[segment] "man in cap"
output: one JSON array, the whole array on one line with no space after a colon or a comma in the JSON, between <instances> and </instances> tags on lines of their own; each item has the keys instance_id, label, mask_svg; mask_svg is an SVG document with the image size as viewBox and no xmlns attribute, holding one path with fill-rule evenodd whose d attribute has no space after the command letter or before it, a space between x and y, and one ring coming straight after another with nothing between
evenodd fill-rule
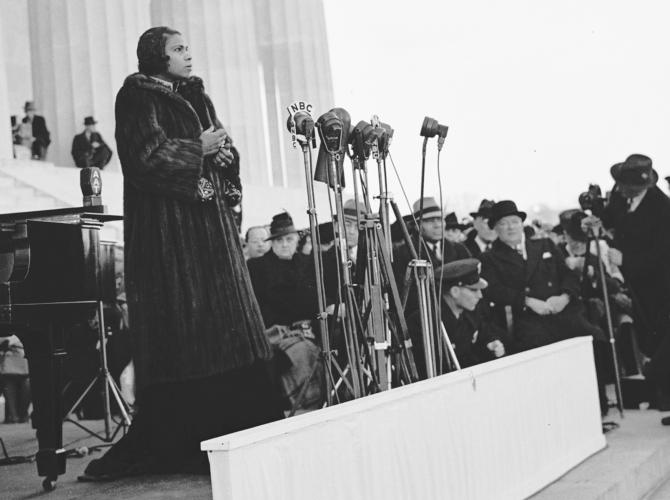
<instances>
[{"instance_id":1,"label":"man in cap","mask_svg":"<svg viewBox=\"0 0 670 500\"><path fill-rule=\"evenodd\" d=\"M659 407L670 411L670 199L656 186L658 175L652 166L652 159L642 154L632 154L626 160L611 167L610 172L615 182L610 201L602 215L604 226L614 229L613 249L609 253L614 263L620 265L633 299L636 329L640 334L640 350L652 360L645 371L647 378L655 382L659 391Z\"/></svg>"},{"instance_id":2,"label":"man in cap","mask_svg":"<svg viewBox=\"0 0 670 500\"><path fill-rule=\"evenodd\" d=\"M437 272L443 264L453 261L470 257L470 253L462 243L454 243L443 237L445 225L442 215L442 210L433 197L425 197L423 201L423 211L421 211L421 200L417 200L413 205L413 215L419 225L418 232L413 238L413 246L421 258L430 261L436 273L436 280L438 277ZM406 243L404 242L395 247L395 256L393 265L397 283L400 289L404 284L407 268L412 259L411 252ZM410 293L405 312L409 314L418 307L417 297Z\"/></svg>"},{"instance_id":3,"label":"man in cap","mask_svg":"<svg viewBox=\"0 0 670 500\"><path fill-rule=\"evenodd\" d=\"M32 135L33 139L31 149L32 158L38 160L45 160L46 158L47 149L51 141L50 138L50 134L46 126L44 117L36 114L36 107L33 101L27 101L24 106L24 110L26 115L22 120L22 126L30 126L32 129Z\"/></svg>"},{"instance_id":4,"label":"man in cap","mask_svg":"<svg viewBox=\"0 0 670 500\"><path fill-rule=\"evenodd\" d=\"M491 250L480 255L484 277L489 283L486 293L487 299L495 304L498 314L507 317L505 307L510 305L513 319L513 339L517 350L521 351L544 345L573 336L591 335L604 338L601 330L590 324L584 316L584 309L579 300L579 276L567 268L562 255L549 238L529 239L525 238L523 223L527 213L518 210L514 201L504 200L493 205L488 222L489 227L496 230L498 239L493 242Z\"/></svg>"},{"instance_id":5,"label":"man in cap","mask_svg":"<svg viewBox=\"0 0 670 500\"><path fill-rule=\"evenodd\" d=\"M441 267L439 274L442 280L441 318L453 346L455 354L462 368L471 366L505 355L505 348L501 340L505 334L501 328L485 320L478 307L482 296L482 290L487 287L487 283L480 275L481 264L477 259L467 258L448 263ZM414 347L414 358L420 378L426 378L426 369L419 310L408 316L408 326ZM445 345L441 342L442 353L435 356L444 359L448 355Z\"/></svg>"},{"instance_id":6,"label":"man in cap","mask_svg":"<svg viewBox=\"0 0 670 500\"><path fill-rule=\"evenodd\" d=\"M91 167L96 167L102 169L109 163L112 155L112 151L104 141L101 136L96 130L96 120L91 115L84 118L84 131L74 136L71 151L72 156L76 166L80 168Z\"/></svg>"},{"instance_id":7,"label":"man in cap","mask_svg":"<svg viewBox=\"0 0 670 500\"><path fill-rule=\"evenodd\" d=\"M473 217L473 222L474 230L470 231L464 244L468 249L473 257L477 257L483 252L490 249L492 243L497 237L496 232L488 226L488 220L494 201L483 199L480 204L478 210L469 214Z\"/></svg>"}]
</instances>

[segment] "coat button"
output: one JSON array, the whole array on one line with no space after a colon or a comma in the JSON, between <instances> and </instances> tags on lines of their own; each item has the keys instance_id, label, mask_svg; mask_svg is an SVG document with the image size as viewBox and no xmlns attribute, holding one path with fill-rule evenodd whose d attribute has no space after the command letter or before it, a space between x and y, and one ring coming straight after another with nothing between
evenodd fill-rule
<instances>
[{"instance_id":1,"label":"coat button","mask_svg":"<svg viewBox=\"0 0 670 500\"><path fill-rule=\"evenodd\" d=\"M552 282L548 282L548 286L551 287L552 286Z\"/></svg>"},{"instance_id":2,"label":"coat button","mask_svg":"<svg viewBox=\"0 0 670 500\"><path fill-rule=\"evenodd\" d=\"M525 290L526 293L529 293L530 291L530 287L526 287Z\"/></svg>"}]
</instances>

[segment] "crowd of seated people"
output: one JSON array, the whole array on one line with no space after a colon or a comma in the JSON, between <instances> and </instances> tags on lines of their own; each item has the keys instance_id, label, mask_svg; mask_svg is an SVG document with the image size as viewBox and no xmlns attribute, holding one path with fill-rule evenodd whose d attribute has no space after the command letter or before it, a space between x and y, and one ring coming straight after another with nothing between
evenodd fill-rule
<instances>
[{"instance_id":1,"label":"crowd of seated people","mask_svg":"<svg viewBox=\"0 0 670 500\"><path fill-rule=\"evenodd\" d=\"M595 361L603 415L607 412L608 403L605 386L615 381L608 326L610 322L617 345L620 375L639 375L655 354L638 346L648 335L638 321L631 290L617 256L616 241L611 232L603 232L596 241L588 230L592 216L577 208L561 212L558 226L537 221L527 224L527 215L511 200L494 201L484 198L469 220L459 220L454 212L445 214L433 197L427 197L413 203L413 213L403 218L411 238L406 242L397 227L393 227L393 275L400 290L412 283L408 266L413 258L410 243L421 258L430 262L439 294L440 313L459 363L464 367L578 336L593 338ZM316 302L305 299L315 294L311 252L321 250L328 312L342 306L341 283L332 238L321 238L323 246L314 245L308 231L298 232L291 224L292 237L291 250L293 270L283 273L283 288L272 293L281 304L278 308L285 317L280 321L274 318L266 318L266 327L271 328L280 323L290 330L297 321L314 320L317 310ZM414 357L420 377L426 377L416 291L408 288L404 311L414 349ZM348 263L355 275L359 235L357 220L366 208L349 199L344 209ZM258 269L263 261L277 261L275 235L266 229L266 238L273 246L264 257L251 258L248 262L258 300L266 311L271 279L262 279ZM449 355L442 346L435 355L442 360ZM251 254L252 239L248 231L246 240ZM612 173L617 186L626 183ZM277 268L268 265L276 275ZM318 334L312 341L318 344Z\"/></svg>"}]
</instances>

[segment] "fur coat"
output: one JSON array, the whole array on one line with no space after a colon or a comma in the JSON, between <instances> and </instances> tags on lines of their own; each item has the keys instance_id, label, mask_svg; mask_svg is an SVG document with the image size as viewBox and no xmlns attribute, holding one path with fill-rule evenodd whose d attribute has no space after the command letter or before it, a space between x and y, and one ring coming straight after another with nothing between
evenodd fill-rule
<instances>
[{"instance_id":1,"label":"fur coat","mask_svg":"<svg viewBox=\"0 0 670 500\"><path fill-rule=\"evenodd\" d=\"M138 73L128 76L116 99L116 140L124 177L124 225L126 286L138 386L200 378L219 374L252 364L256 359L269 359L270 353L258 305L254 297L228 198L223 191L224 184L239 186L239 156L235 153L235 165L226 168L214 167L209 158L204 158L200 138L207 119L220 128L215 111L198 78L192 77L176 92L145 75ZM197 185L204 176L214 185L215 197L203 202Z\"/></svg>"}]
</instances>

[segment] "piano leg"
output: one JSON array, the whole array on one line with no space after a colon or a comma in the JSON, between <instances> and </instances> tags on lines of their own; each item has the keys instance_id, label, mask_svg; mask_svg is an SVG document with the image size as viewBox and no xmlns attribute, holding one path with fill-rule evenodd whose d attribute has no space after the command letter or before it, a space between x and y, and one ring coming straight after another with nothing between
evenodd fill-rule
<instances>
[{"instance_id":1,"label":"piano leg","mask_svg":"<svg viewBox=\"0 0 670 500\"><path fill-rule=\"evenodd\" d=\"M63 409L60 395L63 381L63 364L66 353L64 348L65 330L61 325L51 324L41 331L32 330L21 336L29 364L33 401L33 426L36 430L39 449L36 456L38 475L45 478L43 482L44 489L49 491L54 489L58 476L64 474L66 469L66 459L63 447L62 424Z\"/></svg>"}]
</instances>

